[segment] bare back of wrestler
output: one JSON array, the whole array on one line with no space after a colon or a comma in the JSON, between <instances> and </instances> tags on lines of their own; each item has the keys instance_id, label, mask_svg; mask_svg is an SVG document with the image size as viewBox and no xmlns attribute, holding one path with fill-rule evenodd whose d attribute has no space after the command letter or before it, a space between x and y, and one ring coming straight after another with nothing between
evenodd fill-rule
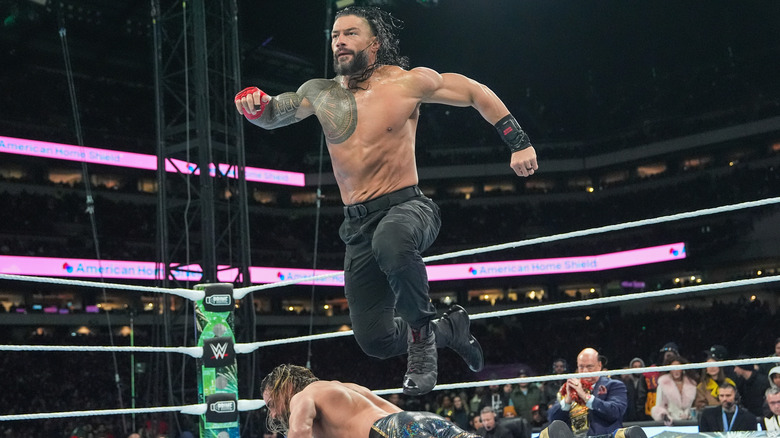
<instances>
[{"instance_id":1,"label":"bare back of wrestler","mask_svg":"<svg viewBox=\"0 0 780 438\"><path fill-rule=\"evenodd\" d=\"M379 419L401 411L401 409L359 385L334 381L317 381L310 384L289 399L289 429L288 438L368 438L373 424ZM271 417L284 416L285 400L275 400L267 390L263 396L267 403Z\"/></svg>"},{"instance_id":2,"label":"bare back of wrestler","mask_svg":"<svg viewBox=\"0 0 780 438\"><path fill-rule=\"evenodd\" d=\"M415 156L415 136L421 103L438 103L477 109L485 120L493 124L509 113L502 101L487 87L462 75L449 73L440 74L428 68L417 67L408 71L396 66L384 65L379 67L366 79L350 86L350 74L342 74L332 79L315 79L308 81L297 90L272 97L259 90L236 99L236 107L256 125L268 129L289 125L315 114L325 134L342 200L347 205L356 204L418 183ZM367 57L368 66L375 61L379 43L364 18L351 15L336 18L332 30L332 48L337 71L359 71L360 58ZM530 176L538 167L534 147L529 147L512 154L510 165L518 176Z\"/></svg>"}]
</instances>

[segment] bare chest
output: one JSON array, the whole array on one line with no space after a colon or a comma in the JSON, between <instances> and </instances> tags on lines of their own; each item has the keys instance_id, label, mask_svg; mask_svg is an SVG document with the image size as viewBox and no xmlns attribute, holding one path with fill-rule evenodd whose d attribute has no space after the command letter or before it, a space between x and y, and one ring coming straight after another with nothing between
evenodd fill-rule
<instances>
[{"instance_id":1,"label":"bare chest","mask_svg":"<svg viewBox=\"0 0 780 438\"><path fill-rule=\"evenodd\" d=\"M334 83L333 85L320 90L311 99L315 113L321 125L329 144L340 144L345 142L357 133L364 138L370 139L402 129L411 117L416 116L416 103L408 99L404 99L400 93L393 92L393 87L377 85L366 90L360 90L354 93Z\"/></svg>"}]
</instances>

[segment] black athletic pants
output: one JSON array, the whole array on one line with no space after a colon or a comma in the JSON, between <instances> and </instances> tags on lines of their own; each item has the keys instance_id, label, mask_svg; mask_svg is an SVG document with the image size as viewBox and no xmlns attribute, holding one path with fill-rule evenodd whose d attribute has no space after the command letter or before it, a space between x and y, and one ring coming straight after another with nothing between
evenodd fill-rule
<instances>
[{"instance_id":1,"label":"black athletic pants","mask_svg":"<svg viewBox=\"0 0 780 438\"><path fill-rule=\"evenodd\" d=\"M355 338L365 353L378 358L385 358L407 353L407 327L419 328L425 325L437 314L430 300L427 273L420 254L431 245L438 234L441 223L439 207L413 186L412 196L408 196L410 188L388 194L360 205L345 207L345 219L340 228L339 235L346 245L345 260L345 294L348 301ZM361 207L380 204L384 207L374 212ZM349 217L346 209L359 214Z\"/></svg>"}]
</instances>

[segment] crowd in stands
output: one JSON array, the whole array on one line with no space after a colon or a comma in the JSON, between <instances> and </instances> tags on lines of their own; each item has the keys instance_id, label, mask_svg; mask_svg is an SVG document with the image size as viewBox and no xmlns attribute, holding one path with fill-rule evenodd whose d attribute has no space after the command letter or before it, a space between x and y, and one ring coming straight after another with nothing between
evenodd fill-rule
<instances>
[{"instance_id":1,"label":"crowd in stands","mask_svg":"<svg viewBox=\"0 0 780 438\"><path fill-rule=\"evenodd\" d=\"M773 355L780 324L775 308L759 301L722 302L713 299L707 306L693 307L674 312L624 314L618 309L588 312L590 319L583 318L583 310L568 310L476 321L471 326L484 348L487 368L476 375L469 371L456 353L440 349L439 384L572 372L577 352L585 345L597 346L608 369L626 368L636 360L648 365L664 365L664 352L671 349L695 363L715 356L718 360ZM130 359L126 353L118 353L116 369L110 353L8 352L0 356L0 368L9 374L0 403L0 412L8 414L120 408L131 404ZM526 418L534 428L544 425L538 412L546 409L556 384L509 385L434 392L421 397L393 396L391 400L406 409L436 412L470 428L468 421L482 406L498 404L498 417L513 415ZM185 430L193 431L193 418L158 414L124 418L115 416L0 423L0 436L20 438L124 438L132 430L145 429L142 438L159 438L148 431L154 427L168 429L159 436L180 437ZM393 378L404 374L405 357L380 360L367 357L351 337L314 342L311 347L311 366L316 375L324 379L354 382L373 389L396 388L400 383ZM134 361L146 364L145 372L136 374L136 407L168 406L168 375L163 361L155 361L155 354L138 354ZM300 343L267 347L257 353L257 379L281 363L307 364L308 345ZM0 343L83 345L109 345L106 335L80 336L40 335L31 329L27 335L11 337L8 332L0 336ZM195 360L182 359L181 366L189 368L180 381L175 371L180 359L175 358L172 384L180 404L197 403L192 388L196 387ZM651 420L650 413L643 413L645 400L635 399L636 409L625 417L626 421ZM249 416L242 425L258 436L263 434L263 423L257 417L261 412ZM135 345L149 345L154 334L139 332ZM249 398L248 387L239 384L240 398ZM114 338L115 345L128 345L128 338ZM730 369L726 371L738 384L740 380ZM350 366L344 367L343 357L350 357ZM628 385L634 383L629 375L623 377ZM562 367L550 367L555 362L563 362ZM114 373L119 375L119 386L114 381ZM244 373L238 380L249 378L250 373Z\"/></svg>"}]
</instances>

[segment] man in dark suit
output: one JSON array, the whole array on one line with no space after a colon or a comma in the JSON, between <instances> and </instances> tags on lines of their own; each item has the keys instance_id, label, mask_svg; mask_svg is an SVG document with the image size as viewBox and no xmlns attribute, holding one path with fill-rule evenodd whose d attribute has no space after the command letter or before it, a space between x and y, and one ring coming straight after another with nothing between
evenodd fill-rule
<instances>
[{"instance_id":1,"label":"man in dark suit","mask_svg":"<svg viewBox=\"0 0 780 438\"><path fill-rule=\"evenodd\" d=\"M548 421L561 420L568 424L576 436L608 436L618 438L643 438L647 436L640 427L622 428L622 419L627 407L627 391L623 381L602 377L572 378L568 379L561 389L562 401L553 404L548 413ZM602 363L596 350L592 348L585 348L577 357L577 373L597 372L602 370Z\"/></svg>"},{"instance_id":2,"label":"man in dark suit","mask_svg":"<svg viewBox=\"0 0 780 438\"><path fill-rule=\"evenodd\" d=\"M745 408L738 406L738 393L736 388L730 383L724 382L719 387L719 391L718 398L721 406L707 408L703 411L699 419L699 432L719 432L742 431L753 431L757 430L757 416Z\"/></svg>"},{"instance_id":3,"label":"man in dark suit","mask_svg":"<svg viewBox=\"0 0 780 438\"><path fill-rule=\"evenodd\" d=\"M477 430L477 434L484 438L512 438L512 434L511 431L497 421L495 412L493 408L488 405L481 410L480 414L482 426L481 428Z\"/></svg>"}]
</instances>

